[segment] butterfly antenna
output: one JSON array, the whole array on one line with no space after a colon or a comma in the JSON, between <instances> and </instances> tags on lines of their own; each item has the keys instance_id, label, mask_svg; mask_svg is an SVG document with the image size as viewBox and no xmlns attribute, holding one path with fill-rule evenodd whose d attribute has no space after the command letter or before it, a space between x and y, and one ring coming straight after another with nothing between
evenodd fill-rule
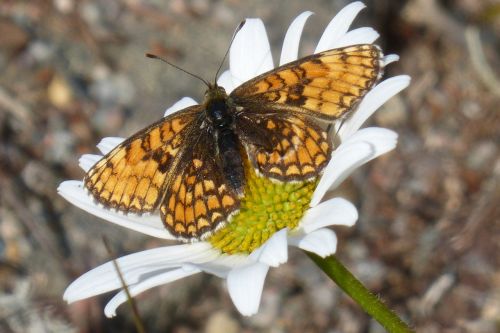
<instances>
[{"instance_id":1,"label":"butterfly antenna","mask_svg":"<svg viewBox=\"0 0 500 333\"><path fill-rule=\"evenodd\" d=\"M229 53L230 49L237 34L242 28L245 25L246 21L247 20L243 20L238 26L235 30L232 37L228 47L226 51L222 61L215 75L214 82L218 81L217 80L218 75Z\"/></svg>"},{"instance_id":2,"label":"butterfly antenna","mask_svg":"<svg viewBox=\"0 0 500 333\"><path fill-rule=\"evenodd\" d=\"M204 79L199 76L188 71L176 65L157 55L149 53L145 53L146 57L159 60L189 75L198 79L204 83L208 87L212 86Z\"/></svg>"}]
</instances>

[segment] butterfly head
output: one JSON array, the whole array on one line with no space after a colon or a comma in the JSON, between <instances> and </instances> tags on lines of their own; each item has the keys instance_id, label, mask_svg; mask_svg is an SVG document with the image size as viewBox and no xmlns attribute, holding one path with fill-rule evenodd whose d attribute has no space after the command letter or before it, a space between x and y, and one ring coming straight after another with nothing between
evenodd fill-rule
<instances>
[{"instance_id":1,"label":"butterfly head","mask_svg":"<svg viewBox=\"0 0 500 333\"><path fill-rule=\"evenodd\" d=\"M221 100L223 101L227 99L227 94L224 88L215 84L210 84L208 88L205 93L204 99L204 103L205 105L210 103L214 101Z\"/></svg>"}]
</instances>

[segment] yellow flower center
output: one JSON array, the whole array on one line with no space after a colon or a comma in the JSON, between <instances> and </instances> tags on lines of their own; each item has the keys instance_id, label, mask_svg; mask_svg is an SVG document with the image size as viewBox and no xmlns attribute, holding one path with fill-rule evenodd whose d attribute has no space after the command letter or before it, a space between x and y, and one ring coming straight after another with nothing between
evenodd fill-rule
<instances>
[{"instance_id":1,"label":"yellow flower center","mask_svg":"<svg viewBox=\"0 0 500 333\"><path fill-rule=\"evenodd\" d=\"M286 227L291 230L297 227L301 219L308 208L312 195L317 184L317 180L298 182L279 183L257 175L248 160L245 164L245 174L246 184L244 190L245 195L242 199L239 213L233 217L228 224L213 234L208 240L213 246L228 254L245 253L250 253L264 243L276 232Z\"/></svg>"}]
</instances>

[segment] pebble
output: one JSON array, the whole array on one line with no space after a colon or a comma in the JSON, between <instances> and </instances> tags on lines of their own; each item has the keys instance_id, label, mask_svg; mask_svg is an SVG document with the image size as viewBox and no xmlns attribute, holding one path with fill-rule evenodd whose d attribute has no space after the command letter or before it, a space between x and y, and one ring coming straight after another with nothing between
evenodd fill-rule
<instances>
[{"instance_id":1,"label":"pebble","mask_svg":"<svg viewBox=\"0 0 500 333\"><path fill-rule=\"evenodd\" d=\"M17 51L21 49L28 43L29 37L28 33L21 27L10 20L0 18L0 36L2 36L0 39L0 52L5 51L9 53Z\"/></svg>"},{"instance_id":2,"label":"pebble","mask_svg":"<svg viewBox=\"0 0 500 333\"><path fill-rule=\"evenodd\" d=\"M130 80L126 75L120 74L112 74L106 75L104 72L99 74L95 74L100 76L90 87L90 94L94 99L98 101L101 107L110 107L118 104L123 106L128 105L134 100L135 88Z\"/></svg>"},{"instance_id":3,"label":"pebble","mask_svg":"<svg viewBox=\"0 0 500 333\"><path fill-rule=\"evenodd\" d=\"M384 104L380 110L375 113L375 117L376 121L380 126L389 128L393 128L401 125L407 122L408 118L408 109L400 95L396 95L390 99Z\"/></svg>"},{"instance_id":4,"label":"pebble","mask_svg":"<svg viewBox=\"0 0 500 333\"><path fill-rule=\"evenodd\" d=\"M491 166L495 159L498 155L498 143L492 142L494 141L483 141L478 143L472 148L467 156L467 166L472 169L476 171L484 171L491 168Z\"/></svg>"},{"instance_id":5,"label":"pebble","mask_svg":"<svg viewBox=\"0 0 500 333\"><path fill-rule=\"evenodd\" d=\"M232 317L225 311L219 311L212 314L208 319L205 326L204 331L206 333L217 333L221 332L228 333L237 333L241 331L241 328L237 320Z\"/></svg>"},{"instance_id":6,"label":"pebble","mask_svg":"<svg viewBox=\"0 0 500 333\"><path fill-rule=\"evenodd\" d=\"M43 164L37 161L29 161L21 172L21 176L28 188L34 192L41 195L48 194L53 191L53 187L57 186L53 175L50 170L46 168Z\"/></svg>"},{"instance_id":7,"label":"pebble","mask_svg":"<svg viewBox=\"0 0 500 333\"><path fill-rule=\"evenodd\" d=\"M102 18L102 16L97 5L91 2L84 2L79 6L80 8L80 15L89 26L94 26L99 25Z\"/></svg>"},{"instance_id":8,"label":"pebble","mask_svg":"<svg viewBox=\"0 0 500 333\"><path fill-rule=\"evenodd\" d=\"M355 263L353 270L355 274L354 275L364 283L368 286L378 285L383 279L385 272L386 274L386 269L382 262L378 260L374 259L370 259L366 260L363 260Z\"/></svg>"},{"instance_id":9,"label":"pebble","mask_svg":"<svg viewBox=\"0 0 500 333\"><path fill-rule=\"evenodd\" d=\"M486 299L482 308L481 313L481 317L487 320L499 320L500 316L500 287L499 283L500 277L500 273L497 272L492 280L496 280L496 284L495 289L491 292L487 294Z\"/></svg>"},{"instance_id":10,"label":"pebble","mask_svg":"<svg viewBox=\"0 0 500 333\"><path fill-rule=\"evenodd\" d=\"M50 101L53 105L59 108L63 109L68 107L72 104L73 98L73 93L71 88L67 81L63 77L56 75L51 81L47 89L47 94Z\"/></svg>"},{"instance_id":11,"label":"pebble","mask_svg":"<svg viewBox=\"0 0 500 333\"><path fill-rule=\"evenodd\" d=\"M53 45L41 40L34 40L29 44L28 51L29 55L31 55L36 62L42 63L47 61L51 59L54 53L54 47Z\"/></svg>"},{"instance_id":12,"label":"pebble","mask_svg":"<svg viewBox=\"0 0 500 333\"><path fill-rule=\"evenodd\" d=\"M64 14L68 14L72 12L74 10L75 4L73 0L54 0L53 2L56 9L62 13Z\"/></svg>"},{"instance_id":13,"label":"pebble","mask_svg":"<svg viewBox=\"0 0 500 333\"><path fill-rule=\"evenodd\" d=\"M46 144L51 147L45 151L44 160L51 161L57 163L62 163L73 162L71 159L75 157L74 152L75 137L71 132L64 130L57 130L47 135L46 140Z\"/></svg>"},{"instance_id":14,"label":"pebble","mask_svg":"<svg viewBox=\"0 0 500 333\"><path fill-rule=\"evenodd\" d=\"M101 108L97 109L94 115L91 120L94 128L104 135L110 135L114 136L118 135L123 124L125 119L123 110L119 107L114 107Z\"/></svg>"},{"instance_id":15,"label":"pebble","mask_svg":"<svg viewBox=\"0 0 500 333\"><path fill-rule=\"evenodd\" d=\"M460 110L465 116L471 120L475 120L481 118L482 115L483 117L483 112L484 112L481 108L480 104L476 101L472 100L466 100L460 103L461 106Z\"/></svg>"}]
</instances>

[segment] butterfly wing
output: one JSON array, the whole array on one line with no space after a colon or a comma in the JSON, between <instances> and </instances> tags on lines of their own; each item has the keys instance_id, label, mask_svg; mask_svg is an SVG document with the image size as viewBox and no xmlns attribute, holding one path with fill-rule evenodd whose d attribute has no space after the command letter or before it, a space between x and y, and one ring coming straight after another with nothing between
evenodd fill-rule
<instances>
[{"instance_id":1,"label":"butterfly wing","mask_svg":"<svg viewBox=\"0 0 500 333\"><path fill-rule=\"evenodd\" d=\"M368 90L372 88L382 74L382 60L383 54L378 46L369 44L363 44L330 50L308 56L272 70L244 83L233 91L230 96L236 105L244 108L245 112L278 112L283 111L303 114L330 121L340 118L355 106Z\"/></svg>"},{"instance_id":2,"label":"butterfly wing","mask_svg":"<svg viewBox=\"0 0 500 333\"><path fill-rule=\"evenodd\" d=\"M167 229L175 236L187 239L200 239L205 237L229 220L231 215L239 209L240 203L239 197L234 190L230 188L221 167L221 163L216 159L221 157L216 152L213 135L205 126L193 146L190 154L186 154L179 165L179 171L168 185L167 194L160 206L160 213Z\"/></svg>"},{"instance_id":3,"label":"butterfly wing","mask_svg":"<svg viewBox=\"0 0 500 333\"><path fill-rule=\"evenodd\" d=\"M272 115L249 118L238 117L237 125L244 134L241 138L246 147L253 165L258 172L264 176L282 181L304 181L317 177L326 165L330 157L331 150L327 140L327 133L313 121L306 118L290 115Z\"/></svg>"},{"instance_id":4,"label":"butterfly wing","mask_svg":"<svg viewBox=\"0 0 500 333\"><path fill-rule=\"evenodd\" d=\"M120 144L108 153L89 170L84 179L84 185L98 202L108 208L114 208L123 212L142 213L154 211L157 207L165 194L167 181L184 151L191 144L185 141L191 138L190 134L196 126L197 120L201 110L201 106L192 106L161 120L138 132Z\"/></svg>"},{"instance_id":5,"label":"butterfly wing","mask_svg":"<svg viewBox=\"0 0 500 333\"><path fill-rule=\"evenodd\" d=\"M330 157L331 149L326 132L318 123L318 119L330 122L345 116L375 84L382 74L382 52L377 46L366 44L330 50L309 56L279 67L242 84L229 95L236 108L236 127L240 138L247 148L250 159L257 171L265 176L282 181L303 181L316 177L321 173Z\"/></svg>"}]
</instances>

